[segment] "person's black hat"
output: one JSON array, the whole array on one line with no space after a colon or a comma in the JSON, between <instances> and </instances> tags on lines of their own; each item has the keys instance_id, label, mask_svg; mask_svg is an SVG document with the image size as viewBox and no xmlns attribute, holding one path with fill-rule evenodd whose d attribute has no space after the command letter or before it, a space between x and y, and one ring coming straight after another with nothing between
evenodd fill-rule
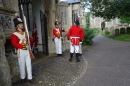
<instances>
[{"instance_id":1,"label":"person's black hat","mask_svg":"<svg viewBox=\"0 0 130 86\"><path fill-rule=\"evenodd\" d=\"M78 25L80 25L79 20L75 20L75 24Z\"/></svg>"},{"instance_id":2,"label":"person's black hat","mask_svg":"<svg viewBox=\"0 0 130 86\"><path fill-rule=\"evenodd\" d=\"M15 27L19 24L24 22L22 20L19 16L18 18L15 18L13 19Z\"/></svg>"},{"instance_id":3,"label":"person's black hat","mask_svg":"<svg viewBox=\"0 0 130 86\"><path fill-rule=\"evenodd\" d=\"M56 20L54 24L57 25L59 25L59 22Z\"/></svg>"}]
</instances>

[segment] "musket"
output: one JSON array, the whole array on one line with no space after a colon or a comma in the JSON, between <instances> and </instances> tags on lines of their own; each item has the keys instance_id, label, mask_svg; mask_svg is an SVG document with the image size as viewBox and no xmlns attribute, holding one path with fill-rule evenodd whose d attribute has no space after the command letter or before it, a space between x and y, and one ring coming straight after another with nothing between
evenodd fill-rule
<instances>
[{"instance_id":1,"label":"musket","mask_svg":"<svg viewBox=\"0 0 130 86\"><path fill-rule=\"evenodd\" d=\"M22 17L24 25L25 33L26 40L26 44L29 45L29 50L30 58L33 59L35 58L32 52L30 45L29 33L27 28L26 17L24 15L23 6L21 4L22 16Z\"/></svg>"},{"instance_id":2,"label":"musket","mask_svg":"<svg viewBox=\"0 0 130 86\"><path fill-rule=\"evenodd\" d=\"M63 42L62 32L62 28L63 30L62 25L62 15L61 18L61 32L60 30L62 39Z\"/></svg>"}]
</instances>

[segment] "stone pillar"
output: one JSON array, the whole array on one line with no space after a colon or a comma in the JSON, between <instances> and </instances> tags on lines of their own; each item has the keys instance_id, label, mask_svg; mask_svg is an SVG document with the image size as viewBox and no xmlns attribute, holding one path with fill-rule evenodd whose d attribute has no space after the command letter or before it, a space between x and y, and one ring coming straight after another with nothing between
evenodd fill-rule
<instances>
[{"instance_id":1,"label":"stone pillar","mask_svg":"<svg viewBox=\"0 0 130 86\"><path fill-rule=\"evenodd\" d=\"M5 36L2 30L1 25L1 21L0 24L0 86L11 86L11 79L10 70L5 54L5 46L4 48L5 40Z\"/></svg>"}]
</instances>

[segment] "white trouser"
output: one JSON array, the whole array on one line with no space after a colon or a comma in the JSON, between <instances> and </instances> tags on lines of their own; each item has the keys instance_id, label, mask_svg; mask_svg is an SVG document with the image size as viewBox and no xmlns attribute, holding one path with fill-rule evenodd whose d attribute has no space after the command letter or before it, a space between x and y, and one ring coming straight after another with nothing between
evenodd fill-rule
<instances>
[{"instance_id":1,"label":"white trouser","mask_svg":"<svg viewBox=\"0 0 130 86\"><path fill-rule=\"evenodd\" d=\"M25 71L25 66L26 64L27 71L28 79L32 79L32 72L31 59L29 53L29 51L28 50L24 50L20 49L20 57L18 59L20 69L20 73L21 79L25 79L26 74Z\"/></svg>"},{"instance_id":2,"label":"white trouser","mask_svg":"<svg viewBox=\"0 0 130 86\"><path fill-rule=\"evenodd\" d=\"M79 54L82 54L82 42L80 42L79 45Z\"/></svg>"},{"instance_id":3,"label":"white trouser","mask_svg":"<svg viewBox=\"0 0 130 86\"><path fill-rule=\"evenodd\" d=\"M79 45L72 45L71 41L70 44L70 53L75 53L73 52L78 53L79 53Z\"/></svg>"},{"instance_id":4,"label":"white trouser","mask_svg":"<svg viewBox=\"0 0 130 86\"><path fill-rule=\"evenodd\" d=\"M54 38L56 49L56 53L58 54L62 54L62 43L61 38L54 37L56 38Z\"/></svg>"},{"instance_id":5,"label":"white trouser","mask_svg":"<svg viewBox=\"0 0 130 86\"><path fill-rule=\"evenodd\" d=\"M72 44L71 40L70 42L70 53L75 53L73 52L78 53L79 53L79 45L76 45ZM78 37L70 37L71 39L74 38L80 38Z\"/></svg>"}]
</instances>

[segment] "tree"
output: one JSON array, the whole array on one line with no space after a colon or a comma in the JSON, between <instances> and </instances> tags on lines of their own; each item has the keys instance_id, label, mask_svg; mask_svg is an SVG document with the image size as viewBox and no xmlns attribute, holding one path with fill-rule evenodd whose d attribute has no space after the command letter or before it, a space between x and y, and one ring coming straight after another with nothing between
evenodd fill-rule
<instances>
[{"instance_id":1,"label":"tree","mask_svg":"<svg viewBox=\"0 0 130 86\"><path fill-rule=\"evenodd\" d=\"M80 0L84 2L84 7L90 6L89 7L91 8L89 8L91 12L92 15L96 17L102 17L107 20L113 19L116 18L126 18L130 16L130 0Z\"/></svg>"},{"instance_id":2,"label":"tree","mask_svg":"<svg viewBox=\"0 0 130 86\"><path fill-rule=\"evenodd\" d=\"M125 17L120 17L120 21L121 23L125 23L130 24L130 17L127 17L123 16Z\"/></svg>"}]
</instances>

